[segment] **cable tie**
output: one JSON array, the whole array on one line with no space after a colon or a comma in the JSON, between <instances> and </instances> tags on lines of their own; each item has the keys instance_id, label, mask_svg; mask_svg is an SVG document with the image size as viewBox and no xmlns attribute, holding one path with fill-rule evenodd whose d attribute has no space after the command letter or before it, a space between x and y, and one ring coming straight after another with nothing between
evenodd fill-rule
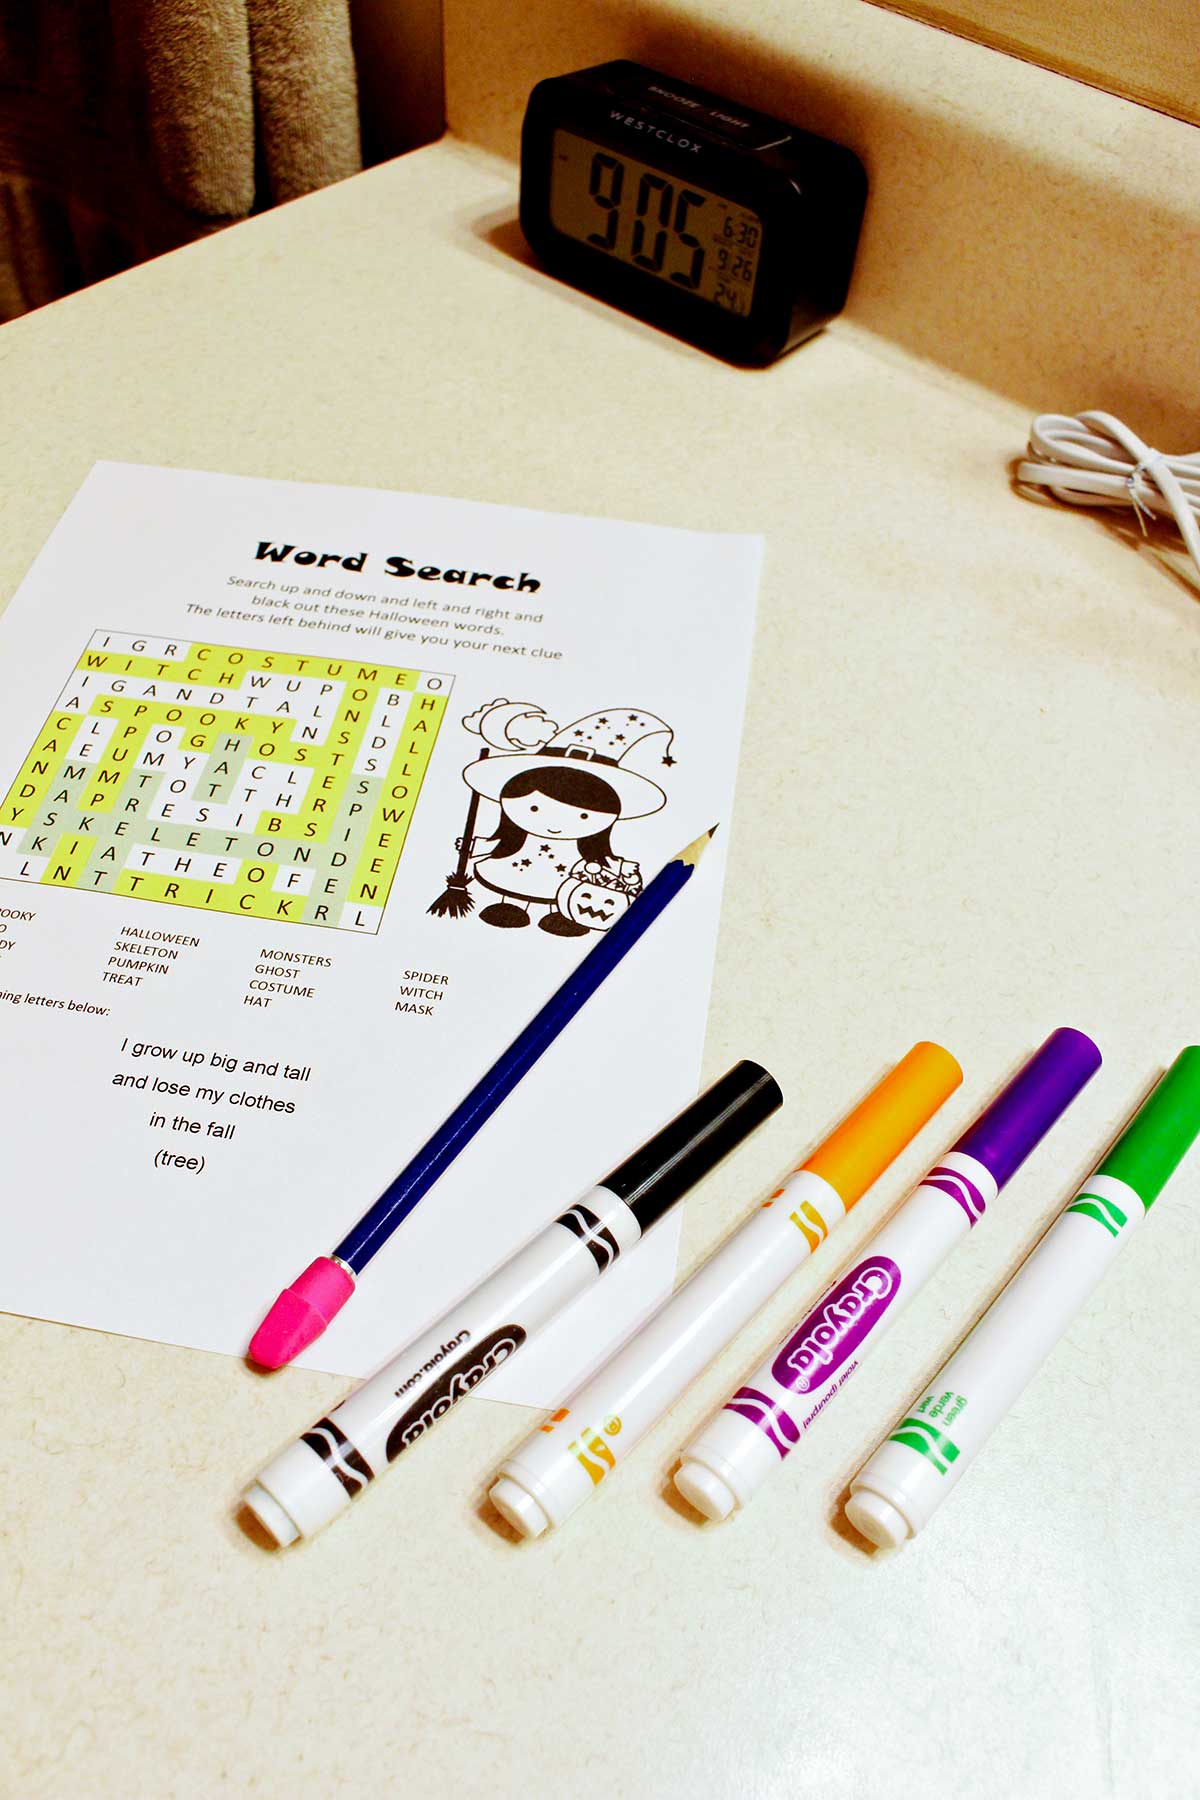
<instances>
[{"instance_id":1,"label":"cable tie","mask_svg":"<svg viewBox=\"0 0 1200 1800\"><path fill-rule=\"evenodd\" d=\"M1126 483L1131 505L1137 517L1143 537L1147 539L1148 535L1146 519L1154 517L1153 506L1144 501L1138 490L1139 479L1146 473L1157 476L1153 466L1155 462L1161 464L1163 459L1159 453L1152 451L1133 467L1126 479Z\"/></svg>"}]
</instances>

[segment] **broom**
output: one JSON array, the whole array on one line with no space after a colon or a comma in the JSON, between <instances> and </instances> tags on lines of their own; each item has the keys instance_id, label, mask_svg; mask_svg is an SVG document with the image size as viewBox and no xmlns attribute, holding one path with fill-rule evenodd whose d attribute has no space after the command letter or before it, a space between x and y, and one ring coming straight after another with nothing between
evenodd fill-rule
<instances>
[{"instance_id":1,"label":"broom","mask_svg":"<svg viewBox=\"0 0 1200 1800\"><path fill-rule=\"evenodd\" d=\"M462 836L462 844L456 868L447 878L447 885L444 891L426 910L434 916L464 917L473 910L474 901L469 889L468 863L478 810L480 794L472 789ZM488 757L489 752L486 748L480 753L480 762Z\"/></svg>"}]
</instances>

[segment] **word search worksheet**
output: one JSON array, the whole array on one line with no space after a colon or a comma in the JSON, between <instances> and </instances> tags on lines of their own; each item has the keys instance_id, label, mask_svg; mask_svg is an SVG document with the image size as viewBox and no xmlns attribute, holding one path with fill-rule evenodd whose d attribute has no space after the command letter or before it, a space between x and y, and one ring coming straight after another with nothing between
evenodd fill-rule
<instances>
[{"instance_id":1,"label":"word search worksheet","mask_svg":"<svg viewBox=\"0 0 1200 1800\"><path fill-rule=\"evenodd\" d=\"M328 1251L667 859L731 810L753 632L760 541L413 495L102 462L92 470L0 620L0 1033L13 1111L5 1139L9 1216L0 1308L239 1355L275 1294L313 1257ZM694 1094L699 1075L727 834L718 834L697 879L581 1012L375 1259L357 1298L301 1362L351 1376L365 1373L579 1195ZM489 1396L551 1404L671 1287L679 1229L673 1219L492 1381Z\"/></svg>"}]
</instances>

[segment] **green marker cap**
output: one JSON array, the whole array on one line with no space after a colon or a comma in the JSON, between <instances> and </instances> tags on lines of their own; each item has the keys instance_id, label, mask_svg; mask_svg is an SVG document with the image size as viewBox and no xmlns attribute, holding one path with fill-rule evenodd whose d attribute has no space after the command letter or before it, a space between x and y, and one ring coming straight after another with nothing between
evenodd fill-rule
<instances>
[{"instance_id":1,"label":"green marker cap","mask_svg":"<svg viewBox=\"0 0 1200 1800\"><path fill-rule=\"evenodd\" d=\"M1095 1172L1118 1179L1133 1189L1148 1210L1200 1133L1200 1046L1189 1046L1179 1054Z\"/></svg>"}]
</instances>

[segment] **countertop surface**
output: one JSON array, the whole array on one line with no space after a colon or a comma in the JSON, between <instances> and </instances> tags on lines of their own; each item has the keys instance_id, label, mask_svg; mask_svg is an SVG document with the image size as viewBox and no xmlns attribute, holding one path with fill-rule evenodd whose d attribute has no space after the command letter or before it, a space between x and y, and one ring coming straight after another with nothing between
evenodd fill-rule
<instances>
[{"instance_id":1,"label":"countertop surface","mask_svg":"<svg viewBox=\"0 0 1200 1800\"><path fill-rule=\"evenodd\" d=\"M902 1554L873 1555L840 1519L847 1480L1013 1270L1163 1066L1196 1034L1198 600L1127 529L1014 495L1008 467L1024 443L1028 412L846 319L767 372L729 368L560 286L530 264L519 237L512 166L452 138L8 325L0 334L0 597L7 599L94 459L109 458L436 493L766 536L767 554L705 1070L755 1056L780 1078L788 1106L687 1204L681 1270L691 1267L914 1039L932 1036L954 1049L968 1078L916 1153L909 1153L570 1525L540 1544L518 1544L485 1500L490 1475L534 1415L474 1399L322 1539L274 1554L234 1515L241 1486L345 1384L296 1370L262 1379L237 1361L11 1317L0 1321L7 1446L0 1608L7 1650L0 1788L24 1796L412 1793L467 1796L777 1796L1168 1797L1194 1792L1196 1619L1186 1456L1197 1435L1195 1290L1200 1157L1185 1167L933 1526ZM676 1451L1033 1047L1059 1023L1092 1032L1106 1063L1062 1125L910 1307L838 1406L736 1523L702 1528L668 1485ZM68 1144L60 1178L82 1182L103 1144Z\"/></svg>"}]
</instances>

